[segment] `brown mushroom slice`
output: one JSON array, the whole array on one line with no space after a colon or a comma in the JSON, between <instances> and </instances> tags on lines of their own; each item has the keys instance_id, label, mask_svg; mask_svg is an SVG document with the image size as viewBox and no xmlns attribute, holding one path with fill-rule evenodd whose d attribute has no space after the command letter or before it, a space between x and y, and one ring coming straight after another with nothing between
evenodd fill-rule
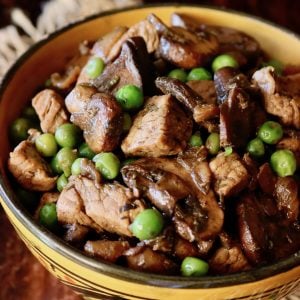
<instances>
[{"instance_id":1,"label":"brown mushroom slice","mask_svg":"<svg viewBox=\"0 0 300 300\"><path fill-rule=\"evenodd\" d=\"M84 137L87 143L92 150L97 153L105 151L111 151L117 147L122 132L123 116L122 109L113 96L103 93L95 93L90 99L87 104L82 106L82 110L72 113L71 117L71 121L83 130Z\"/></svg>"},{"instance_id":2,"label":"brown mushroom slice","mask_svg":"<svg viewBox=\"0 0 300 300\"><path fill-rule=\"evenodd\" d=\"M215 88L214 81L210 80L192 80L187 82L187 85L193 90L202 98L205 103L210 104L216 104L217 102L216 90Z\"/></svg>"},{"instance_id":3,"label":"brown mushroom slice","mask_svg":"<svg viewBox=\"0 0 300 300\"><path fill-rule=\"evenodd\" d=\"M270 166L269 163L264 163L264 164L260 166L257 176L258 183L262 191L266 194L271 196L274 194L275 190L275 186L277 179Z\"/></svg>"},{"instance_id":4,"label":"brown mushroom slice","mask_svg":"<svg viewBox=\"0 0 300 300\"><path fill-rule=\"evenodd\" d=\"M77 80L80 74L81 70L82 69L78 66L70 66L66 71L64 74L54 73L51 76L51 82L54 87L61 90L65 90L70 89Z\"/></svg>"},{"instance_id":5,"label":"brown mushroom slice","mask_svg":"<svg viewBox=\"0 0 300 300\"><path fill-rule=\"evenodd\" d=\"M174 78L166 77L157 77L155 81L155 85L165 94L170 94L176 98L180 102L189 110L193 113L193 117L196 122L201 124L201 122L217 117L219 114L219 109L217 105L213 104L208 104L204 102L201 96L200 96L187 85L179 80Z\"/></svg>"},{"instance_id":6,"label":"brown mushroom slice","mask_svg":"<svg viewBox=\"0 0 300 300\"><path fill-rule=\"evenodd\" d=\"M276 75L273 67L265 67L253 73L252 79L254 83L258 86L261 91L263 95L263 99L265 110L269 113L273 115L278 117L283 125L296 127L296 129L300 129L300 95L296 93L295 95L292 88L288 94L286 91L283 94L280 83Z\"/></svg>"},{"instance_id":7,"label":"brown mushroom slice","mask_svg":"<svg viewBox=\"0 0 300 300\"><path fill-rule=\"evenodd\" d=\"M205 64L217 53L219 46L216 36L204 32L196 34L192 31L179 27L168 28L157 16L150 14L148 17L149 22L154 26L160 35L160 41L158 51L162 57L176 66L189 69Z\"/></svg>"},{"instance_id":8,"label":"brown mushroom slice","mask_svg":"<svg viewBox=\"0 0 300 300\"><path fill-rule=\"evenodd\" d=\"M10 153L8 161L8 168L9 170L16 180L23 188L34 191L39 191L43 192L52 190L56 185L56 181L57 177L52 175L50 166L47 163L41 156L36 149L35 145L31 142L26 140L27 141L23 141Z\"/></svg>"},{"instance_id":9,"label":"brown mushroom slice","mask_svg":"<svg viewBox=\"0 0 300 300\"><path fill-rule=\"evenodd\" d=\"M145 93L152 90L150 74L153 66L151 64L144 40L140 37L132 37L123 43L121 52L117 59L112 63L106 66L102 74L89 82L101 91L114 93L121 87L125 85L131 84L143 89Z\"/></svg>"},{"instance_id":10,"label":"brown mushroom slice","mask_svg":"<svg viewBox=\"0 0 300 300\"><path fill-rule=\"evenodd\" d=\"M66 230L66 232L64 234L63 239L68 242L74 244L80 244L84 241L90 230L88 227L81 225L77 223L72 223L74 224L68 224L64 225L64 227Z\"/></svg>"}]
</instances>

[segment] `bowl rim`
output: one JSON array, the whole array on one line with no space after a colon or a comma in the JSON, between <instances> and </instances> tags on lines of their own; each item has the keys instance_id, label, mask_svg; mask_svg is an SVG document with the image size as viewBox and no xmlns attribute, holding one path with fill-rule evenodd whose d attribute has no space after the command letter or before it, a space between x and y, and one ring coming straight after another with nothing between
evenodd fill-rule
<instances>
[{"instance_id":1,"label":"bowl rim","mask_svg":"<svg viewBox=\"0 0 300 300\"><path fill-rule=\"evenodd\" d=\"M78 249L68 244L60 238L45 228L38 224L24 208L10 186L5 184L5 179L2 173L0 175L0 195L7 206L17 219L21 223L33 234L46 245L63 256L75 263L92 270L117 279L158 287L178 288L187 289L210 288L223 287L252 282L268 278L291 269L300 265L300 251L286 258L274 263L252 269L251 270L228 275L208 276L198 278L175 276L160 275L149 273L144 273L136 271L104 261L100 261L86 256ZM219 11L227 13L240 15L273 26L295 38L300 39L299 35L289 30L262 18L238 11L206 5L189 4L175 3L161 3L140 5L106 11L89 16L67 25L60 29L50 34L43 39L33 45L17 59L4 76L2 82L0 82L0 101L5 90L18 68L23 65L27 58L50 41L72 28L95 19L116 14L123 12L147 8L174 7L201 8ZM76 274L77 278L81 274Z\"/></svg>"}]
</instances>

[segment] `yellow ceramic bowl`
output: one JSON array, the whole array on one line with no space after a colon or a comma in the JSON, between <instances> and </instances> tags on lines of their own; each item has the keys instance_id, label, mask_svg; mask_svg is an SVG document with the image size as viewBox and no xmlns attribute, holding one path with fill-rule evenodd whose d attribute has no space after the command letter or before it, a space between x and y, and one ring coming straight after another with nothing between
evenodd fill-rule
<instances>
[{"instance_id":1,"label":"yellow ceramic bowl","mask_svg":"<svg viewBox=\"0 0 300 300\"><path fill-rule=\"evenodd\" d=\"M0 149L1 157L0 164L1 178L1 202L9 218L20 236L32 252L48 270L76 291L83 294L87 299L160 299L177 300L186 299L190 300L221 299L279 299L295 290L300 284L300 252L275 264L238 274L218 277L191 278L171 277L138 273L121 267L88 258L62 241L52 234L35 223L19 202L12 188L7 175L7 161L9 150L8 133L8 126L20 113L22 109L52 72L63 69L65 62L72 56L80 42L85 39L94 40L118 25L125 25L129 26L146 17L150 13L155 13L167 23L170 16L174 11L190 14L206 23L229 26L243 31L256 38L267 53L285 63L291 63L300 65L300 40L293 34L257 19L237 13L194 6L167 6L150 6L106 13L93 17L64 29L37 44L21 57L8 73L5 78L0 89L0 129L1 145Z\"/></svg>"}]
</instances>

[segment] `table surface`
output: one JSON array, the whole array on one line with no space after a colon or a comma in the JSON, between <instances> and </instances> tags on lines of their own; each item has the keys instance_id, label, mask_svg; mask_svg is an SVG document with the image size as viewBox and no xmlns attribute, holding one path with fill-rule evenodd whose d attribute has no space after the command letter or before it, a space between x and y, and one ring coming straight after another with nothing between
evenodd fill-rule
<instances>
[{"instance_id":1,"label":"table surface","mask_svg":"<svg viewBox=\"0 0 300 300\"><path fill-rule=\"evenodd\" d=\"M61 284L40 265L27 249L17 236L2 210L0 210L0 234L1 238L0 259L0 278L1 282L0 299L13 300L79 300L82 299L68 288ZM203 4L229 8L245 12L262 17L282 26L287 27L300 35L300 19L299 15L300 9L300 1L294 0L287 1L279 0L267 1L261 0L246 0L244 1L216 0L214 1L175 1L178 2ZM0 28L9 23L9 12L12 7L18 6L24 9L34 22L36 17L40 12L40 7L41 1L35 0L0 0ZM163 2L159 1L144 1L150 3ZM163 1L166 2L175 2L173 1Z\"/></svg>"}]
</instances>

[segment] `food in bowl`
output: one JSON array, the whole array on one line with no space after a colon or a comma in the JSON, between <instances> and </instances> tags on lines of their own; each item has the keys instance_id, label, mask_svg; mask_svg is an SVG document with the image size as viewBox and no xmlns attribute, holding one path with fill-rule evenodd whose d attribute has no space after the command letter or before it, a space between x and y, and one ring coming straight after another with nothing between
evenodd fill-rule
<instances>
[{"instance_id":1,"label":"food in bowl","mask_svg":"<svg viewBox=\"0 0 300 300\"><path fill-rule=\"evenodd\" d=\"M10 155L8 166L17 183L25 190L38 193L39 202L28 206L41 223L90 256L125 266L135 270L169 275L200 276L207 274L226 274L248 270L288 256L299 250L299 145L299 73L291 74L279 62L270 61L253 38L234 29L201 24L186 15L173 14L170 28L153 14L130 28L118 27L91 45L86 42L80 46L81 54L70 62L64 74L52 74L46 86L33 97L32 103L11 126L12 142L18 144Z\"/></svg>"}]
</instances>

